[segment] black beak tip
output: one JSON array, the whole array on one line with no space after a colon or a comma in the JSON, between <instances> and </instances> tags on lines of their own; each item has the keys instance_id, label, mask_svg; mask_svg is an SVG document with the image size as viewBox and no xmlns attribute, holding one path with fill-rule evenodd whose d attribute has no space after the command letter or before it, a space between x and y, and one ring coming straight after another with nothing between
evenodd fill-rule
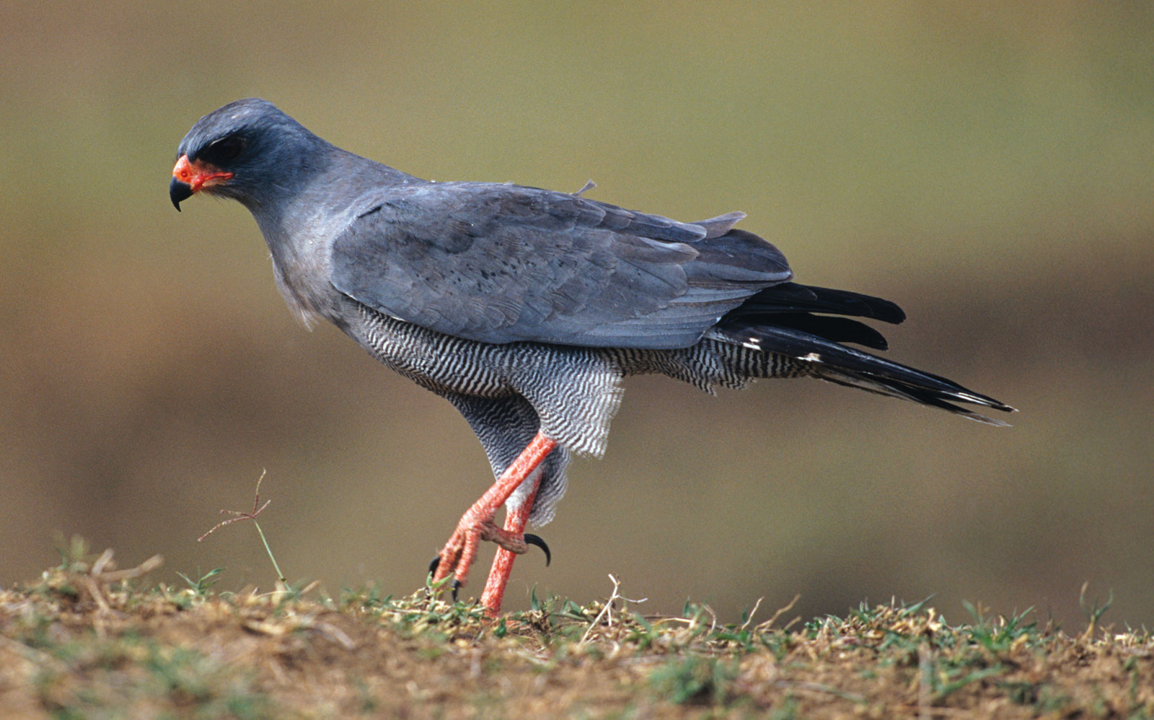
<instances>
[{"instance_id":1,"label":"black beak tip","mask_svg":"<svg viewBox=\"0 0 1154 720\"><path fill-rule=\"evenodd\" d=\"M175 208L180 212L180 202L187 199L194 194L189 184L182 182L174 177L170 183L170 198Z\"/></svg>"}]
</instances>

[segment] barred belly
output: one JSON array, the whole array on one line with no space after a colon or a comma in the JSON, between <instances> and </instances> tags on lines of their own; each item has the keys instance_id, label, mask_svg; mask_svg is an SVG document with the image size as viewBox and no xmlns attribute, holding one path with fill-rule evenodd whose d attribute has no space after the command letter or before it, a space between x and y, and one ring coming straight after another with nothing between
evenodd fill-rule
<instances>
[{"instance_id":1,"label":"barred belly","mask_svg":"<svg viewBox=\"0 0 1154 720\"><path fill-rule=\"evenodd\" d=\"M600 455L604 450L609 424L619 404L622 392L621 379L627 375L664 374L712 393L714 387L742 388L755 378L794 377L809 374L810 363L792 357L706 338L691 347L667 350L565 346L525 342L495 345L449 336L389 316L357 303L358 325L344 328L379 361L428 390L447 397L455 395L491 399L524 397L539 414L541 431L576 453Z\"/></svg>"}]
</instances>

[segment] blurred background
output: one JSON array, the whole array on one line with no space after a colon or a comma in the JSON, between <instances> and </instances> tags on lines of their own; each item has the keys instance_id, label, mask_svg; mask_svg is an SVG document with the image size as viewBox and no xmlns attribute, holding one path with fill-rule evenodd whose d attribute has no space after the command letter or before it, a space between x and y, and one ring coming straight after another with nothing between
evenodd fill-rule
<instances>
[{"instance_id":1,"label":"blurred background","mask_svg":"<svg viewBox=\"0 0 1154 720\"><path fill-rule=\"evenodd\" d=\"M505 181L571 191L594 178L593 198L689 221L741 209L745 227L778 244L803 282L876 294L901 303L910 320L886 331L894 358L950 377L1020 408L1010 429L994 429L913 405L807 380L765 382L714 398L664 378L631 380L604 461L577 460L556 520L540 531L555 551L551 569L535 551L516 565L506 607L527 608L531 589L587 602L610 592L609 572L650 612L678 612L687 599L708 603L729 622L764 595L763 613L801 595L796 615L841 614L859 602L930 597L952 622L967 621L963 599L1006 613L1033 607L1074 629L1084 623L1078 588L1116 601L1106 621L1154 624L1154 32L1151 4L1002 3L787 6L741 3L370 3L327 9L309 3L195 3L170 12L145 2L0 4L0 585L29 580L57 560L53 534L81 534L128 565L162 552L161 580L224 566L220 590L275 580L254 529L238 524L197 543L222 508L250 509L255 482L265 468L263 527L289 580L318 579L330 593L375 581L385 593L411 593L464 510L492 480L481 449L450 405L385 370L331 326L306 332L283 307L257 227L239 204L194 199L177 215L166 196L176 144L198 117L237 97L265 96L331 142L425 178ZM468 590L479 592L492 550L486 547Z\"/></svg>"}]
</instances>

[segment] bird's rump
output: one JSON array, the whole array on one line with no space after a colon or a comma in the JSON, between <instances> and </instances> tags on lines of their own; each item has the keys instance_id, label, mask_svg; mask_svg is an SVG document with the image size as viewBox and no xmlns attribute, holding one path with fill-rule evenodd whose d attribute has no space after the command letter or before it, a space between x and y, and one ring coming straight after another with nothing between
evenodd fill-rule
<instances>
[{"instance_id":1,"label":"bird's rump","mask_svg":"<svg viewBox=\"0 0 1154 720\"><path fill-rule=\"evenodd\" d=\"M339 291L374 309L439 332L487 343L530 341L556 344L645 348L672 348L692 346L720 318L763 289L792 277L786 260L774 246L752 233L731 229L744 215L733 213L697 223L681 223L663 217L634 212L569 194L519 186L477 183L431 183L414 186L385 188L360 199L358 216L334 242L332 250L333 285Z\"/></svg>"}]
</instances>

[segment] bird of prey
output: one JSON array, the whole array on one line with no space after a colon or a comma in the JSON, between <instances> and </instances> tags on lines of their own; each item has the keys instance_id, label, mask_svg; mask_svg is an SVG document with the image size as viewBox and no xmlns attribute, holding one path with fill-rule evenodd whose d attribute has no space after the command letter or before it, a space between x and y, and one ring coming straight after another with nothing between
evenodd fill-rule
<instances>
[{"instance_id":1,"label":"bird of prey","mask_svg":"<svg viewBox=\"0 0 1154 720\"><path fill-rule=\"evenodd\" d=\"M759 236L734 226L746 216L738 211L688 224L567 193L509 184L427 181L343 150L317 136L267 101L253 98L230 103L200 118L180 143L169 191L174 206L198 192L238 200L255 218L271 253L277 285L287 303L307 324L322 318L335 324L380 362L451 402L464 416L486 450L496 481L465 514L433 564L435 582L453 576L453 590L463 585L482 539L500 546L481 599L487 614L498 615L514 558L541 538L523 533L527 522L546 524L566 487L566 468L572 454L601 456L626 375L662 374L710 391L715 387L741 388L756 378L810 377L920 403L987 423L999 424L956 403L1013 411L1008 405L947 380L848 346L886 350L883 335L854 317L899 324L905 315L893 302L851 292L797 284L782 252ZM502 504L507 510L503 528L493 520Z\"/></svg>"}]
</instances>

